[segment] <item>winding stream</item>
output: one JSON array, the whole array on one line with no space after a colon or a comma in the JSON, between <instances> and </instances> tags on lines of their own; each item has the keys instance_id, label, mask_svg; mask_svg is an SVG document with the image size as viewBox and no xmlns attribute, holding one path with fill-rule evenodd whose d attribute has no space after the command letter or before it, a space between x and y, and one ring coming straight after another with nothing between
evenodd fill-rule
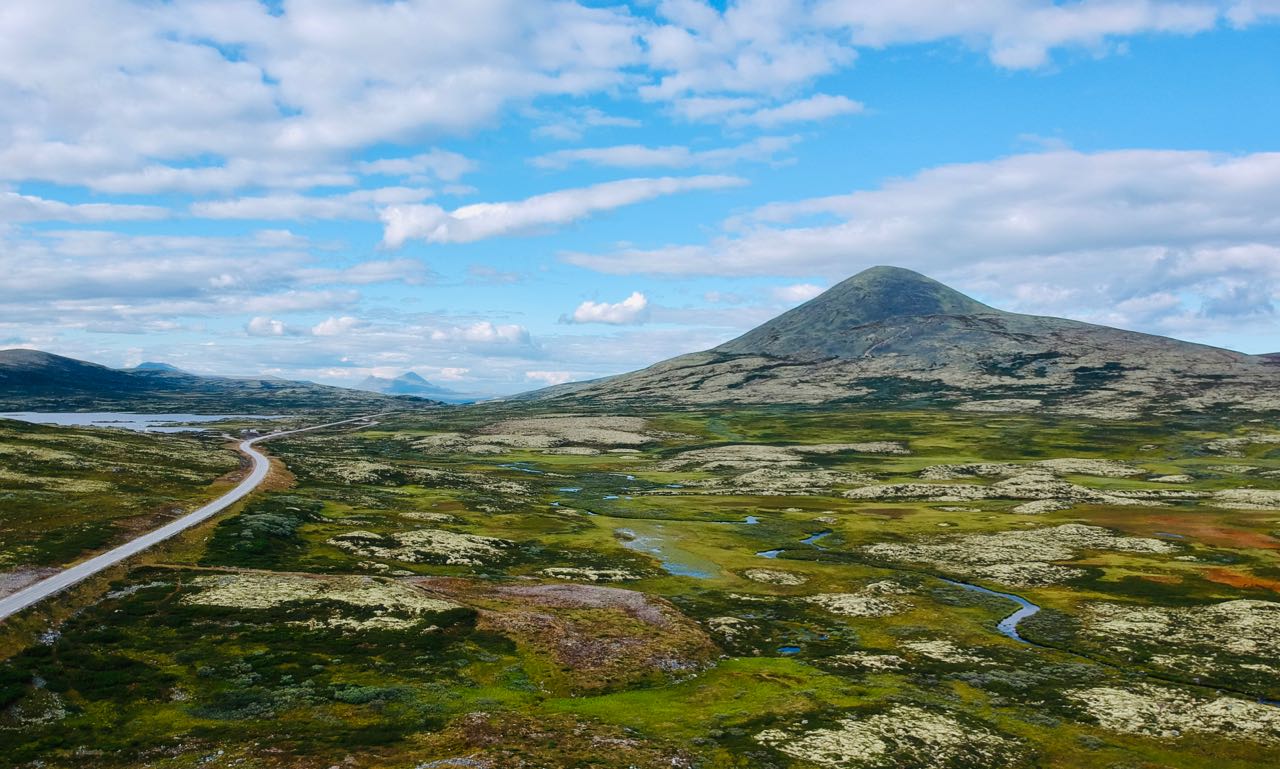
<instances>
[{"instance_id":1,"label":"winding stream","mask_svg":"<svg viewBox=\"0 0 1280 769\"><path fill-rule=\"evenodd\" d=\"M1015 611L1001 620L997 625L997 630L1008 637L1021 643L1030 643L1018 633L1017 626L1022 620L1039 612L1042 608L1015 594L999 592L975 585L943 578L939 578L945 582L969 591L1003 598L1017 603L1019 608Z\"/></svg>"}]
</instances>

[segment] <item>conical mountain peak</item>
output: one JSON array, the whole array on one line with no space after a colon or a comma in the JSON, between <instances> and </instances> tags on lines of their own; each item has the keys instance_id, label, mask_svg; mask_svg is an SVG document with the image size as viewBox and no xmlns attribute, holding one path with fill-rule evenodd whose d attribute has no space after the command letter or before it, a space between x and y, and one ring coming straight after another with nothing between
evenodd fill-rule
<instances>
[{"instance_id":1,"label":"conical mountain peak","mask_svg":"<svg viewBox=\"0 0 1280 769\"><path fill-rule=\"evenodd\" d=\"M777 357L857 356L861 347L859 329L911 317L985 315L1002 313L932 279L905 268L879 266L862 271L831 288L822 294L742 336L717 348L715 352L731 354L765 354Z\"/></svg>"}]
</instances>

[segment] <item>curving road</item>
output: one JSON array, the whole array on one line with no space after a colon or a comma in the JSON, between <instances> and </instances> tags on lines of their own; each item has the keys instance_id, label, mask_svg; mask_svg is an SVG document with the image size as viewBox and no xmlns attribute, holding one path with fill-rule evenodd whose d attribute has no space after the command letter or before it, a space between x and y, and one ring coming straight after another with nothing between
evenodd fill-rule
<instances>
[{"instance_id":1,"label":"curving road","mask_svg":"<svg viewBox=\"0 0 1280 769\"><path fill-rule=\"evenodd\" d=\"M268 458L253 447L256 443L299 433L367 420L373 417L359 417L290 431L272 433L242 441L238 449L252 460L252 469L248 476L223 496L163 526L115 548L64 570L6 597L0 599L0 621L60 591L78 583L146 549L210 518L251 493L266 479L270 468Z\"/></svg>"}]
</instances>

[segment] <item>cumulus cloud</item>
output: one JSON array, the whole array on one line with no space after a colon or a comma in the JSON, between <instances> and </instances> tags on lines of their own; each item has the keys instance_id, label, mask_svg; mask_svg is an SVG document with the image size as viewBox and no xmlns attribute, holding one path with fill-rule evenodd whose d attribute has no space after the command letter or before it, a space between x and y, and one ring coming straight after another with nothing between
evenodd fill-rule
<instances>
[{"instance_id":1,"label":"cumulus cloud","mask_svg":"<svg viewBox=\"0 0 1280 769\"><path fill-rule=\"evenodd\" d=\"M93 222L153 220L168 218L171 213L165 207L146 205L102 203L87 203L73 204L41 197L0 190L0 220L10 223L48 221L75 222Z\"/></svg>"},{"instance_id":2,"label":"cumulus cloud","mask_svg":"<svg viewBox=\"0 0 1280 769\"><path fill-rule=\"evenodd\" d=\"M490 321L479 321L468 325L436 328L429 333L433 341L458 341L488 345L527 345L532 341L527 329L517 324L496 324Z\"/></svg>"},{"instance_id":3,"label":"cumulus cloud","mask_svg":"<svg viewBox=\"0 0 1280 769\"><path fill-rule=\"evenodd\" d=\"M421 239L431 243L466 243L504 235L521 234L547 227L571 223L596 213L684 191L719 189L746 184L738 177L706 175L702 176L629 179L547 193L518 201L474 204L449 211L433 205L393 206L382 211L385 246L396 248L411 239Z\"/></svg>"},{"instance_id":4,"label":"cumulus cloud","mask_svg":"<svg viewBox=\"0 0 1280 769\"><path fill-rule=\"evenodd\" d=\"M647 322L649 315L649 301L643 293L637 291L618 303L597 302L588 300L581 303L570 316L563 318L564 322L584 324L593 323L616 325L632 325Z\"/></svg>"},{"instance_id":5,"label":"cumulus cloud","mask_svg":"<svg viewBox=\"0 0 1280 769\"><path fill-rule=\"evenodd\" d=\"M860 48L952 41L983 52L1002 68L1043 67L1060 48L1102 52L1142 34L1193 34L1226 23L1241 27L1280 17L1274 0L1080 0L1068 4L1045 0L903 0L886 4L832 0L739 0L721 5L698 0L664 0L651 9L561 0L497 0L462 4L445 0L297 2L139 3L128 0L49 0L0 16L0 121L10 129L0 151L0 181L43 181L121 193L234 191L244 187L294 189L356 183L362 175L453 181L473 168L470 160L440 147L403 158L359 158L359 152L489 126L517 105L546 118L539 130L543 136L574 141L592 126L634 126L639 120L575 103L564 109L535 108L538 99L574 99L602 94L667 103L679 113L702 119L729 114L762 126L848 113L857 105L851 99L802 93L820 78L852 65ZM50 67L48 51L75 50Z\"/></svg>"},{"instance_id":6,"label":"cumulus cloud","mask_svg":"<svg viewBox=\"0 0 1280 769\"><path fill-rule=\"evenodd\" d=\"M817 285L806 283L802 283L774 288L772 292L773 298L786 303L799 303L807 301L821 294L825 289Z\"/></svg>"},{"instance_id":7,"label":"cumulus cloud","mask_svg":"<svg viewBox=\"0 0 1280 769\"><path fill-rule=\"evenodd\" d=\"M1222 301L1200 301L1195 311L1201 315L1222 314L1223 302L1260 311L1265 307L1257 292L1274 296L1280 288L1280 226L1270 202L1280 198L1280 153L1229 155L1189 151L1134 151L1089 153L1063 151L1014 156L991 162L940 166L868 191L768 205L733 222L742 231L724 234L705 243L564 256L571 263L611 273L779 275L820 274L839 279L873 264L896 264L958 279L992 297L1016 301L1018 289L1038 284L1068 286L1071 292L1048 304L1028 305L1024 308L1042 312L1060 307L1078 315L1111 312L1118 302L1157 292L1188 292L1201 298L1222 294ZM1223 281L1244 279L1259 288L1252 293L1230 293Z\"/></svg>"},{"instance_id":8,"label":"cumulus cloud","mask_svg":"<svg viewBox=\"0 0 1280 769\"><path fill-rule=\"evenodd\" d=\"M789 123L819 121L842 115L857 114L865 111L865 106L860 102L838 95L817 94L813 96L787 102L781 105L733 115L728 119L731 125L753 125L765 128L770 128Z\"/></svg>"},{"instance_id":9,"label":"cumulus cloud","mask_svg":"<svg viewBox=\"0 0 1280 769\"><path fill-rule=\"evenodd\" d=\"M257 336L261 337L272 336L284 336L288 332L283 321L262 316L258 316L251 319L246 326L246 332L251 336Z\"/></svg>"},{"instance_id":10,"label":"cumulus cloud","mask_svg":"<svg viewBox=\"0 0 1280 769\"><path fill-rule=\"evenodd\" d=\"M1221 3L1190 0L1185 2L1158 0L1084 0L1060 4L1051 0L978 0L961 4L944 0L908 0L892 3L852 3L839 0L820 0L813 13L817 22L846 30L853 45L879 47L954 39L986 51L994 64L1013 69L1044 66L1054 48L1073 47L1098 48L1112 39L1147 33L1190 34L1213 29L1224 11Z\"/></svg>"},{"instance_id":11,"label":"cumulus cloud","mask_svg":"<svg viewBox=\"0 0 1280 769\"><path fill-rule=\"evenodd\" d=\"M313 326L310 331L312 335L325 337L342 336L363 325L359 319L349 316L331 317Z\"/></svg>"},{"instance_id":12,"label":"cumulus cloud","mask_svg":"<svg viewBox=\"0 0 1280 769\"><path fill-rule=\"evenodd\" d=\"M349 286L405 279L429 279L431 273L417 260L376 261L344 267L318 267L306 240L286 231L263 231L235 237L156 235L133 235L97 230L51 230L36 233L0 231L0 320L29 321L52 318L63 324L148 323L185 317L268 316L283 312L332 311L352 305L360 295Z\"/></svg>"},{"instance_id":13,"label":"cumulus cloud","mask_svg":"<svg viewBox=\"0 0 1280 769\"><path fill-rule=\"evenodd\" d=\"M351 150L413 138L423 130L454 134L490 121L508 105L544 96L581 95L614 87L626 80L625 69L641 62L640 21L625 9L594 8L573 2L510 0L461 4L440 0L414 0L392 4L356 1L289 3L274 12L267 4L250 2L153 4L116 0L52 0L0 16L0 86L7 95L0 116L13 130L0 153L0 178L35 179L132 192L180 189L229 189L270 179L273 165L286 177L302 177ZM453 159L436 156L417 163L442 179L462 172ZM76 55L49 67L49 51L74 50ZM400 173L398 167L370 165L367 173ZM191 158L213 159L192 165Z\"/></svg>"},{"instance_id":14,"label":"cumulus cloud","mask_svg":"<svg viewBox=\"0 0 1280 769\"><path fill-rule=\"evenodd\" d=\"M460 154L438 148L434 148L427 152L408 157L391 157L357 163L357 168L362 174L407 177L415 179L436 179L448 182L456 181L475 167L474 161Z\"/></svg>"},{"instance_id":15,"label":"cumulus cloud","mask_svg":"<svg viewBox=\"0 0 1280 769\"><path fill-rule=\"evenodd\" d=\"M392 204L415 203L431 198L434 193L430 189L401 187L389 187L357 190L339 195L318 196L295 193L278 193L270 195L198 202L191 205L190 213L196 217L212 219L238 219L267 221L298 220L377 220L379 208Z\"/></svg>"},{"instance_id":16,"label":"cumulus cloud","mask_svg":"<svg viewBox=\"0 0 1280 769\"><path fill-rule=\"evenodd\" d=\"M574 373L569 371L530 370L525 372L525 379L532 382L538 382L548 386L560 385L574 380L576 377Z\"/></svg>"}]
</instances>

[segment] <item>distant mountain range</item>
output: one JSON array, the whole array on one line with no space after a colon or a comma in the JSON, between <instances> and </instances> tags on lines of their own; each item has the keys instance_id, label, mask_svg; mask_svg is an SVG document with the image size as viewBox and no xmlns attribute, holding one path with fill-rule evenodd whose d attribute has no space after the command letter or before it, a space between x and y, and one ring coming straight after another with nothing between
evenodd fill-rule
<instances>
[{"instance_id":1,"label":"distant mountain range","mask_svg":"<svg viewBox=\"0 0 1280 769\"><path fill-rule=\"evenodd\" d=\"M448 403L461 403L472 402L478 399L476 396L463 393L439 386L432 383L414 372L408 372L394 378L386 378L374 376L367 377L358 385L357 389L385 394L411 396L431 399Z\"/></svg>"},{"instance_id":2,"label":"distant mountain range","mask_svg":"<svg viewBox=\"0 0 1280 769\"><path fill-rule=\"evenodd\" d=\"M1250 356L1233 351L1070 320L1013 313L992 308L923 275L896 267L876 267L855 275L813 299L731 341L707 351L676 357L636 372L603 379L557 386L519 397L526 400L590 403L714 404L945 403L970 411L1049 411L1099 417L1130 418L1146 412L1234 409L1251 412L1280 411L1280 356Z\"/></svg>"},{"instance_id":3,"label":"distant mountain range","mask_svg":"<svg viewBox=\"0 0 1280 769\"><path fill-rule=\"evenodd\" d=\"M268 414L324 410L340 411L361 410L372 411L413 408L436 405L436 401L379 394L312 383L272 378L239 378L198 376L164 363L145 363L131 369L117 369L35 350L11 349L0 351L0 411L131 411L145 413L173 413Z\"/></svg>"}]
</instances>

